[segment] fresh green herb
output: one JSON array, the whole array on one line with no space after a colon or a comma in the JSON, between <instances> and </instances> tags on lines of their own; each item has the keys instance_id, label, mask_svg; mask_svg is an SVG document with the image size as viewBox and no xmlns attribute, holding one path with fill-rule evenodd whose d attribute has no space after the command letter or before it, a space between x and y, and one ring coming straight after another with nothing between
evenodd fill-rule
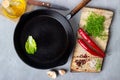
<instances>
[{"instance_id":1,"label":"fresh green herb","mask_svg":"<svg viewBox=\"0 0 120 80\"><path fill-rule=\"evenodd\" d=\"M104 30L104 25L105 17L97 14L93 12L91 12L91 13L88 17L86 21L87 22L85 26L84 27L86 31L90 36L99 37L102 33Z\"/></svg>"},{"instance_id":2,"label":"fresh green herb","mask_svg":"<svg viewBox=\"0 0 120 80\"><path fill-rule=\"evenodd\" d=\"M101 34L100 39L105 40L109 39L108 38L108 36L102 35Z\"/></svg>"},{"instance_id":3,"label":"fresh green herb","mask_svg":"<svg viewBox=\"0 0 120 80\"><path fill-rule=\"evenodd\" d=\"M27 53L30 54L34 54L37 50L37 46L35 41L32 36L28 36L28 38L25 44L25 48Z\"/></svg>"},{"instance_id":4,"label":"fresh green herb","mask_svg":"<svg viewBox=\"0 0 120 80\"><path fill-rule=\"evenodd\" d=\"M100 35L100 39L105 40L109 37L108 36L106 32L105 31L101 34L103 35Z\"/></svg>"},{"instance_id":5,"label":"fresh green herb","mask_svg":"<svg viewBox=\"0 0 120 80\"><path fill-rule=\"evenodd\" d=\"M97 71L101 70L102 65L100 59L97 59L96 68Z\"/></svg>"}]
</instances>

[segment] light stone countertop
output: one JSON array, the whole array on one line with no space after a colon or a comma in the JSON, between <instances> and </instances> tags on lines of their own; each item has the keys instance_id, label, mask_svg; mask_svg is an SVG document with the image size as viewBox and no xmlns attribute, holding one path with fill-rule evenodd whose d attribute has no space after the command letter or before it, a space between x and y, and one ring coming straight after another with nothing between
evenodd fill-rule
<instances>
[{"instance_id":1,"label":"light stone countertop","mask_svg":"<svg viewBox=\"0 0 120 80\"><path fill-rule=\"evenodd\" d=\"M64 68L68 70L68 72L66 75L57 77L56 80L120 80L120 41L120 0L93 0L87 5L93 7L109 9L113 11L114 11L114 17L110 30L111 33L109 34L111 35L108 47L107 48L107 55L105 59L103 68L102 72L98 73L71 73L70 71L70 67L71 59L72 55L70 56L68 61L65 65L54 68L57 69ZM13 22L6 18L2 16L0 16L0 80L50 80L52 79L48 78L46 72L49 70L43 70L37 69L30 67L23 62L18 56L14 48L13 42L13 38L14 30L16 26L17 23ZM65 15L71 11L81 0L41 0L43 1L47 1L53 3L54 3L68 7L71 10L67 11L58 11L61 13L64 15ZM74 32L76 32L80 18L80 12L81 14L80 10L70 21L74 30Z\"/></svg>"}]
</instances>

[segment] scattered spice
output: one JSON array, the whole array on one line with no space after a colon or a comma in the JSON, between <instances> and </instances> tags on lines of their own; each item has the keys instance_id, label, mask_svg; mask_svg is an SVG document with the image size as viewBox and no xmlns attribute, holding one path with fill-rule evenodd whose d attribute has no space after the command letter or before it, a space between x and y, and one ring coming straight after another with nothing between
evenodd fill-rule
<instances>
[{"instance_id":1,"label":"scattered spice","mask_svg":"<svg viewBox=\"0 0 120 80\"><path fill-rule=\"evenodd\" d=\"M89 63L89 64L91 68L95 68L96 63L97 63L95 59L92 59Z\"/></svg>"},{"instance_id":2,"label":"scattered spice","mask_svg":"<svg viewBox=\"0 0 120 80\"><path fill-rule=\"evenodd\" d=\"M86 54L82 54L79 56L73 56L76 58L86 58L91 57Z\"/></svg>"},{"instance_id":3,"label":"scattered spice","mask_svg":"<svg viewBox=\"0 0 120 80\"><path fill-rule=\"evenodd\" d=\"M90 59L87 60L90 61Z\"/></svg>"},{"instance_id":4,"label":"scattered spice","mask_svg":"<svg viewBox=\"0 0 120 80\"><path fill-rule=\"evenodd\" d=\"M84 70L87 71L87 69Z\"/></svg>"},{"instance_id":5,"label":"scattered spice","mask_svg":"<svg viewBox=\"0 0 120 80\"><path fill-rule=\"evenodd\" d=\"M82 54L81 56L80 54L80 58L86 58L90 57L86 54Z\"/></svg>"},{"instance_id":6,"label":"scattered spice","mask_svg":"<svg viewBox=\"0 0 120 80\"><path fill-rule=\"evenodd\" d=\"M96 37L99 37L102 33L104 30L104 25L105 17L101 15L97 14L93 12L91 12L91 13L88 17L86 21L87 22L85 26L84 27L86 31L88 34L88 35Z\"/></svg>"},{"instance_id":7,"label":"scattered spice","mask_svg":"<svg viewBox=\"0 0 120 80\"><path fill-rule=\"evenodd\" d=\"M82 67L82 65L86 64L86 60L80 60L82 59L78 60L75 60L76 65L80 67Z\"/></svg>"}]
</instances>

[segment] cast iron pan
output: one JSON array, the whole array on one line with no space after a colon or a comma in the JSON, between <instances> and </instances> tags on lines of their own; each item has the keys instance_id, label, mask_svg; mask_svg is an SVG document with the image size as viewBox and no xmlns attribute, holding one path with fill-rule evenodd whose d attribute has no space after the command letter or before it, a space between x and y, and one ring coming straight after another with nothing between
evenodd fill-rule
<instances>
[{"instance_id":1,"label":"cast iron pan","mask_svg":"<svg viewBox=\"0 0 120 80\"><path fill-rule=\"evenodd\" d=\"M72 51L75 44L75 38L73 30L68 20L69 19L76 13L85 5L91 0L83 0L83 2L81 3L67 15L67 18L62 15L59 13L55 11L45 9L41 10L37 10L27 13L24 14L20 19L16 27L14 34L14 45L17 52L20 58L27 64L33 67L41 69L46 69L51 68L62 65L66 63L71 52ZM33 55L28 55L25 49L25 43L27 40L28 36L32 35L37 44L37 52Z\"/></svg>"}]
</instances>

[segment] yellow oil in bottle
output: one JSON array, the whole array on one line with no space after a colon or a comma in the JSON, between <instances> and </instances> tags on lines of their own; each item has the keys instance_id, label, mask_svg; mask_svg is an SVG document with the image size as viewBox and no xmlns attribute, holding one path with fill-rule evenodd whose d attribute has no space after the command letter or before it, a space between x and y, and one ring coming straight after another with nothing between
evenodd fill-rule
<instances>
[{"instance_id":1,"label":"yellow oil in bottle","mask_svg":"<svg viewBox=\"0 0 120 80\"><path fill-rule=\"evenodd\" d=\"M10 18L17 18L21 16L26 10L26 1L24 0L7 0L9 1L9 5L6 7L2 7L2 11L4 15Z\"/></svg>"}]
</instances>

